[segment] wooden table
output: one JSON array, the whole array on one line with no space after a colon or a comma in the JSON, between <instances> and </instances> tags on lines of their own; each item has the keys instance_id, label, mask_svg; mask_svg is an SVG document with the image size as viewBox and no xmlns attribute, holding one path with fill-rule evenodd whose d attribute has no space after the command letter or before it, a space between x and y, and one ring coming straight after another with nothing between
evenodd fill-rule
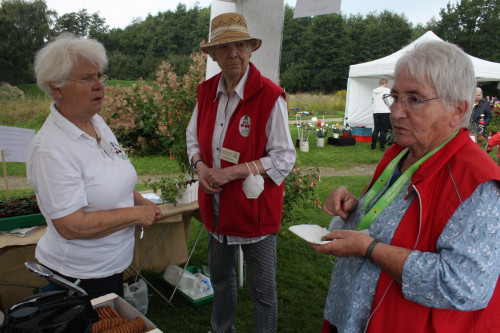
<instances>
[{"instance_id":1,"label":"wooden table","mask_svg":"<svg viewBox=\"0 0 500 333\"><path fill-rule=\"evenodd\" d=\"M138 271L143 265L142 269L160 272L165 270L168 264L178 265L187 261L188 257L187 244L192 216L199 219L198 202L187 204L179 204L175 206L171 204L159 205L164 217L156 222L152 227L145 229L143 240L139 239L141 228L137 226L135 235L136 241L131 267ZM27 237L20 237L4 235L0 235L0 281L40 287L49 284L46 280L42 279L27 271L23 262L30 261L37 262L35 258L35 250L37 242L45 234L46 226L41 226L38 231ZM34 289L0 284L0 302L2 311L6 309L32 294ZM150 257L146 259L151 251Z\"/></svg>"}]
</instances>

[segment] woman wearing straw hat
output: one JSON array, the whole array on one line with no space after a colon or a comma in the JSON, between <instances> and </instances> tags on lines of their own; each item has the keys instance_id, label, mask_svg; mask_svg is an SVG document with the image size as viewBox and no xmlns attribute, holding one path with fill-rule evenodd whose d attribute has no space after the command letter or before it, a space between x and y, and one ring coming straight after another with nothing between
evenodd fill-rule
<instances>
[{"instance_id":1,"label":"woman wearing straw hat","mask_svg":"<svg viewBox=\"0 0 500 333\"><path fill-rule=\"evenodd\" d=\"M255 332L275 332L277 328L277 297L275 277L277 264L276 247L276 234L279 230L282 211L284 180L294 165L296 154L288 128L287 109L283 90L262 75L250 61L251 54L261 46L262 41L249 35L244 16L236 13L226 13L213 18L211 25L210 43L201 44L201 50L217 62L222 72L199 85L197 101L187 132L188 153L200 183L198 200L203 222L209 232L208 243L208 259L214 291L214 300L211 323L213 332L235 332L233 321L237 300L237 286L235 269L236 257L240 244L244 253L247 265L247 279L255 313Z\"/></svg>"}]
</instances>

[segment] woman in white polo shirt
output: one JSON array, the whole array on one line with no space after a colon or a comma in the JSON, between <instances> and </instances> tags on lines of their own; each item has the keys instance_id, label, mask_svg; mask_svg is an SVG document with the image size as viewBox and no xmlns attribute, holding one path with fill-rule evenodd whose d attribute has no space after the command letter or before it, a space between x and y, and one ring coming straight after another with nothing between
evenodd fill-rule
<instances>
[{"instance_id":1,"label":"woman in white polo shirt","mask_svg":"<svg viewBox=\"0 0 500 333\"><path fill-rule=\"evenodd\" d=\"M123 295L123 271L130 265L133 255L135 226L150 227L161 215L159 208L134 190L137 179L137 174L126 154L109 128L98 114L102 108L104 89L108 77L101 72L107 66L107 57L103 45L96 41L65 34L48 44L38 52L35 61L35 70L38 86L54 100L50 107L51 113L31 144L28 155L27 170L28 179L36 193L38 204L48 226L46 233L39 241L36 250L36 257L38 261L57 273L71 280L81 279L80 286L93 298L112 292Z\"/></svg>"}]
</instances>

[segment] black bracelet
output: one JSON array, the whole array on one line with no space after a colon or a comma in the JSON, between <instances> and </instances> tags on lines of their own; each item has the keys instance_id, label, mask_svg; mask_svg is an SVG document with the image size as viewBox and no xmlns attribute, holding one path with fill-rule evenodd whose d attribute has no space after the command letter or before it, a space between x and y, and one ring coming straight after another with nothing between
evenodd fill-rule
<instances>
[{"instance_id":1,"label":"black bracelet","mask_svg":"<svg viewBox=\"0 0 500 333\"><path fill-rule=\"evenodd\" d=\"M375 238L369 245L365 254L364 259L369 259L367 260L373 261L372 258L372 254L376 245L381 242Z\"/></svg>"},{"instance_id":2,"label":"black bracelet","mask_svg":"<svg viewBox=\"0 0 500 333\"><path fill-rule=\"evenodd\" d=\"M197 163L202 162L204 161L201 159L199 159L197 160L196 161L192 163L192 168L195 172L197 171L196 168Z\"/></svg>"}]
</instances>

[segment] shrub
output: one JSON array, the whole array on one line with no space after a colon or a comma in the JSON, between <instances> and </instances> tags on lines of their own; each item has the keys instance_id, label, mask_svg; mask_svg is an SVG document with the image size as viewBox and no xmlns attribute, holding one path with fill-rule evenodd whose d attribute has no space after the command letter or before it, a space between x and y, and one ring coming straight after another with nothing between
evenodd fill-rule
<instances>
[{"instance_id":1,"label":"shrub","mask_svg":"<svg viewBox=\"0 0 500 333\"><path fill-rule=\"evenodd\" d=\"M346 98L346 90L344 89L345 90L340 90L335 93L334 95L334 99L333 106L335 110L340 110L344 111L345 110Z\"/></svg>"},{"instance_id":2,"label":"shrub","mask_svg":"<svg viewBox=\"0 0 500 333\"><path fill-rule=\"evenodd\" d=\"M17 198L10 201L0 201L0 218L7 218L35 214L39 214L40 212L35 195L29 195L31 196Z\"/></svg>"},{"instance_id":3,"label":"shrub","mask_svg":"<svg viewBox=\"0 0 500 333\"><path fill-rule=\"evenodd\" d=\"M178 77L170 63L163 62L156 73L156 79L151 85L142 81L129 87L116 86L107 88L102 116L113 131L124 148L128 149L130 153L143 155L152 154L168 154L172 160L176 161L184 172L190 171L186 147L186 129L192 114L196 101L197 85L204 80L206 65L206 55L195 51L190 57L192 61L190 68L184 76Z\"/></svg>"},{"instance_id":4,"label":"shrub","mask_svg":"<svg viewBox=\"0 0 500 333\"><path fill-rule=\"evenodd\" d=\"M490 133L494 134L500 131L500 105L496 104L492 109L493 117L491 121L486 128L485 131L486 134Z\"/></svg>"},{"instance_id":5,"label":"shrub","mask_svg":"<svg viewBox=\"0 0 500 333\"><path fill-rule=\"evenodd\" d=\"M321 208L321 202L316 192L316 184L321 180L319 169L316 167L309 171L305 171L300 168L294 168L286 178L283 202L283 210L282 219L283 225L295 224L296 212L303 210L304 205L309 205L315 208Z\"/></svg>"},{"instance_id":6,"label":"shrub","mask_svg":"<svg viewBox=\"0 0 500 333\"><path fill-rule=\"evenodd\" d=\"M8 99L19 98L23 98L24 96L24 92L18 88L7 83L2 83L0 86L0 99L4 99L4 98Z\"/></svg>"}]
</instances>

